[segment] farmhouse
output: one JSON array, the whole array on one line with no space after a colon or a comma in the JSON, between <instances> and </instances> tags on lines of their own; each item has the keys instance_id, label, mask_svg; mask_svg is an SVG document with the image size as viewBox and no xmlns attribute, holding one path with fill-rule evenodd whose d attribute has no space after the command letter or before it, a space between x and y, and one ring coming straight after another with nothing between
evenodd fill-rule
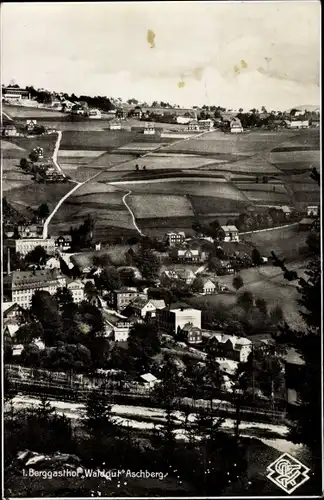
<instances>
[{"instance_id":1,"label":"farmhouse","mask_svg":"<svg viewBox=\"0 0 324 500\"><path fill-rule=\"evenodd\" d=\"M196 263L203 262L206 260L207 256L205 252L200 250L201 249L178 249L174 248L170 250L169 255L172 260L177 262L186 263Z\"/></svg>"},{"instance_id":2,"label":"farmhouse","mask_svg":"<svg viewBox=\"0 0 324 500\"><path fill-rule=\"evenodd\" d=\"M69 235L67 235L63 236L61 235L57 237L53 237L55 240L55 247L61 250L66 250L70 249L72 241L72 237Z\"/></svg>"},{"instance_id":3,"label":"farmhouse","mask_svg":"<svg viewBox=\"0 0 324 500\"><path fill-rule=\"evenodd\" d=\"M319 206L317 205L313 205L311 206L307 206L307 217L315 217L319 216Z\"/></svg>"},{"instance_id":4,"label":"farmhouse","mask_svg":"<svg viewBox=\"0 0 324 500\"><path fill-rule=\"evenodd\" d=\"M226 226L221 226L221 228L224 232L225 234L224 241L227 242L238 242L239 240L239 233L237 227L233 225L230 225Z\"/></svg>"},{"instance_id":5,"label":"farmhouse","mask_svg":"<svg viewBox=\"0 0 324 500\"><path fill-rule=\"evenodd\" d=\"M210 295L216 293L216 285L209 279L205 279L203 285L203 294L206 295Z\"/></svg>"},{"instance_id":6,"label":"farmhouse","mask_svg":"<svg viewBox=\"0 0 324 500\"><path fill-rule=\"evenodd\" d=\"M24 309L15 302L3 302L2 305L3 323L4 325L9 324L13 325L15 324L19 324L20 319L24 313Z\"/></svg>"},{"instance_id":7,"label":"farmhouse","mask_svg":"<svg viewBox=\"0 0 324 500\"><path fill-rule=\"evenodd\" d=\"M286 205L281 207L282 212L284 213L287 218L292 214L292 208Z\"/></svg>"},{"instance_id":8,"label":"farmhouse","mask_svg":"<svg viewBox=\"0 0 324 500\"><path fill-rule=\"evenodd\" d=\"M6 136L15 136L19 135L18 131L16 126L12 124L6 125L3 131L3 135Z\"/></svg>"},{"instance_id":9,"label":"farmhouse","mask_svg":"<svg viewBox=\"0 0 324 500\"><path fill-rule=\"evenodd\" d=\"M121 288L121 289L113 291L112 296L112 305L116 310L120 310L124 309L138 296L138 292L136 288Z\"/></svg>"},{"instance_id":10,"label":"farmhouse","mask_svg":"<svg viewBox=\"0 0 324 500\"><path fill-rule=\"evenodd\" d=\"M288 404L295 405L299 405L299 398L298 385L297 381L301 379L305 371L305 362L301 356L294 348L290 347L287 351L283 358L285 369L286 396Z\"/></svg>"},{"instance_id":11,"label":"farmhouse","mask_svg":"<svg viewBox=\"0 0 324 500\"><path fill-rule=\"evenodd\" d=\"M145 318L148 316L155 317L157 309L161 309L165 308L166 304L165 304L164 300L149 299L142 297L137 297L129 303L126 309L124 309L123 314L128 315L127 313L133 314L138 317Z\"/></svg>"},{"instance_id":12,"label":"farmhouse","mask_svg":"<svg viewBox=\"0 0 324 500\"><path fill-rule=\"evenodd\" d=\"M309 128L309 120L294 120L288 121L290 120L285 120L285 125L286 123L287 128L294 129Z\"/></svg>"},{"instance_id":13,"label":"farmhouse","mask_svg":"<svg viewBox=\"0 0 324 500\"><path fill-rule=\"evenodd\" d=\"M198 120L199 129L202 130L212 130L214 127L213 120L209 119L204 119L206 120Z\"/></svg>"},{"instance_id":14,"label":"farmhouse","mask_svg":"<svg viewBox=\"0 0 324 500\"><path fill-rule=\"evenodd\" d=\"M140 376L142 384L143 384L146 389L150 389L154 387L156 384L160 382L155 376L150 373L147 373Z\"/></svg>"},{"instance_id":15,"label":"farmhouse","mask_svg":"<svg viewBox=\"0 0 324 500\"><path fill-rule=\"evenodd\" d=\"M45 268L46 269L60 269L60 260L55 257L51 257L46 261Z\"/></svg>"},{"instance_id":16,"label":"farmhouse","mask_svg":"<svg viewBox=\"0 0 324 500\"><path fill-rule=\"evenodd\" d=\"M178 278L185 282L186 284L191 285L195 279L196 277L195 273L190 269L176 269L176 271Z\"/></svg>"},{"instance_id":17,"label":"farmhouse","mask_svg":"<svg viewBox=\"0 0 324 500\"><path fill-rule=\"evenodd\" d=\"M201 343L202 341L202 332L200 328L193 326L193 324L189 322L182 327L181 331L180 329L181 333L185 335L186 339L189 344L194 344Z\"/></svg>"},{"instance_id":18,"label":"farmhouse","mask_svg":"<svg viewBox=\"0 0 324 500\"><path fill-rule=\"evenodd\" d=\"M199 131L200 129L200 127L197 120L193 120L189 122L188 126L188 130L191 131Z\"/></svg>"},{"instance_id":19,"label":"farmhouse","mask_svg":"<svg viewBox=\"0 0 324 500\"><path fill-rule=\"evenodd\" d=\"M14 271L10 277L11 281L8 286L11 287L12 297L12 301L17 303L20 307L28 308L30 307L33 294L37 290L43 290L52 294L56 293L57 288L66 286L66 279L55 270L44 270L40 271L36 270L37 271Z\"/></svg>"},{"instance_id":20,"label":"farmhouse","mask_svg":"<svg viewBox=\"0 0 324 500\"><path fill-rule=\"evenodd\" d=\"M18 228L18 233L20 238L35 238L39 237L42 232L42 227L35 224L32 224L28 225L19 225Z\"/></svg>"},{"instance_id":21,"label":"farmhouse","mask_svg":"<svg viewBox=\"0 0 324 500\"><path fill-rule=\"evenodd\" d=\"M312 228L313 224L315 220L314 218L309 218L309 217L307 218L303 218L299 223L299 230L302 231L310 231Z\"/></svg>"},{"instance_id":22,"label":"farmhouse","mask_svg":"<svg viewBox=\"0 0 324 500\"><path fill-rule=\"evenodd\" d=\"M213 345L216 350L217 356L224 357L236 361L246 363L252 348L252 341L244 337L239 337L232 335L228 335L221 333L215 333L209 338L213 339Z\"/></svg>"},{"instance_id":23,"label":"farmhouse","mask_svg":"<svg viewBox=\"0 0 324 500\"><path fill-rule=\"evenodd\" d=\"M241 122L239 118L235 117L232 117L231 121L230 119L230 129L231 133L242 133L243 131L243 127Z\"/></svg>"},{"instance_id":24,"label":"farmhouse","mask_svg":"<svg viewBox=\"0 0 324 500\"><path fill-rule=\"evenodd\" d=\"M185 233L183 232L167 232L164 237L164 241L171 247L175 246L180 245L185 241Z\"/></svg>"},{"instance_id":25,"label":"farmhouse","mask_svg":"<svg viewBox=\"0 0 324 500\"><path fill-rule=\"evenodd\" d=\"M100 110L96 109L90 109L89 112L89 118L92 119L101 119L101 114Z\"/></svg>"},{"instance_id":26,"label":"farmhouse","mask_svg":"<svg viewBox=\"0 0 324 500\"><path fill-rule=\"evenodd\" d=\"M84 292L85 284L80 280L74 280L67 283L66 288L71 292L74 304L75 303L79 303L83 301L84 299Z\"/></svg>"},{"instance_id":27,"label":"farmhouse","mask_svg":"<svg viewBox=\"0 0 324 500\"><path fill-rule=\"evenodd\" d=\"M119 319L115 325L113 326L113 330L114 340L117 342L124 342L128 340L130 330L134 324L134 322L131 318L127 319L123 319Z\"/></svg>"},{"instance_id":28,"label":"farmhouse","mask_svg":"<svg viewBox=\"0 0 324 500\"><path fill-rule=\"evenodd\" d=\"M143 133L146 135L154 135L156 131L155 130L154 126L147 124L146 125L143 131Z\"/></svg>"},{"instance_id":29,"label":"farmhouse","mask_svg":"<svg viewBox=\"0 0 324 500\"><path fill-rule=\"evenodd\" d=\"M185 304L174 304L167 308L161 309L157 309L156 312L157 323L159 327L167 332L173 333L177 333L179 328L183 328L187 323L191 323L195 327L201 328L201 310L195 309Z\"/></svg>"},{"instance_id":30,"label":"farmhouse","mask_svg":"<svg viewBox=\"0 0 324 500\"><path fill-rule=\"evenodd\" d=\"M131 114L132 114L134 118L141 119L143 114L142 110L140 109L142 108L136 108L132 110Z\"/></svg>"}]
</instances>

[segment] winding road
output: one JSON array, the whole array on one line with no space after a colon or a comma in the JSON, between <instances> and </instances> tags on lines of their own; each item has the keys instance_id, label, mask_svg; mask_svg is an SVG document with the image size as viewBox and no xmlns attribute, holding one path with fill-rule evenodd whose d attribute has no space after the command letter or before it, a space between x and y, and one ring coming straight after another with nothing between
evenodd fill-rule
<instances>
[{"instance_id":1,"label":"winding road","mask_svg":"<svg viewBox=\"0 0 324 500\"><path fill-rule=\"evenodd\" d=\"M43 239L48 238L48 227L53 217L64 202L67 199L78 189L85 184L92 181L104 172L121 164L131 163L134 160L127 160L114 164L109 167L101 169L94 175L82 182L70 181L72 182L76 182L76 185L66 194L61 198L45 222L43 230ZM185 142L191 139L196 139L211 132L208 130L193 136L179 139L180 140L167 144L162 144L151 150L141 155L139 158L144 158L162 149L166 149L172 145L173 146L179 143ZM131 215L134 227L141 236L145 236L137 225L135 215L125 200L127 196L131 195L131 190L123 196L123 203ZM63 132L58 131L59 136L56 144L53 156L53 161L60 172L64 174L57 161L57 157Z\"/></svg>"}]
</instances>

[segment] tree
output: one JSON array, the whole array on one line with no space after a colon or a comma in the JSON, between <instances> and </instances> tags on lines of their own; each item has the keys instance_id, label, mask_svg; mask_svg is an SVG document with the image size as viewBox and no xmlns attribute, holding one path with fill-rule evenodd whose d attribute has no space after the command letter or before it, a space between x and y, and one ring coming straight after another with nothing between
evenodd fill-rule
<instances>
[{"instance_id":1,"label":"tree","mask_svg":"<svg viewBox=\"0 0 324 500\"><path fill-rule=\"evenodd\" d=\"M45 264L48 256L46 251L44 247L39 245L34 248L34 249L27 253L25 257L25 261L31 264L41 265Z\"/></svg>"},{"instance_id":2,"label":"tree","mask_svg":"<svg viewBox=\"0 0 324 500\"><path fill-rule=\"evenodd\" d=\"M237 301L237 305L243 308L246 313L250 312L253 306L254 302L253 294L249 291L245 291L240 295L238 296Z\"/></svg>"},{"instance_id":3,"label":"tree","mask_svg":"<svg viewBox=\"0 0 324 500\"><path fill-rule=\"evenodd\" d=\"M259 266L263 263L263 261L260 253L258 249L254 248L253 249L251 255L252 261L254 265Z\"/></svg>"},{"instance_id":4,"label":"tree","mask_svg":"<svg viewBox=\"0 0 324 500\"><path fill-rule=\"evenodd\" d=\"M136 256L136 263L142 274L143 278L149 279L153 279L157 277L160 267L160 263L153 251L147 248L142 245L139 252Z\"/></svg>"},{"instance_id":5,"label":"tree","mask_svg":"<svg viewBox=\"0 0 324 500\"><path fill-rule=\"evenodd\" d=\"M49 216L50 212L48 205L46 203L42 203L38 208L36 212L40 219L45 219Z\"/></svg>"},{"instance_id":6,"label":"tree","mask_svg":"<svg viewBox=\"0 0 324 500\"><path fill-rule=\"evenodd\" d=\"M20 343L24 344L24 345L28 344L34 340L35 339L39 338L43 338L43 333L44 335L42 324L38 321L31 321L27 323L20 326L16 333L16 340Z\"/></svg>"},{"instance_id":7,"label":"tree","mask_svg":"<svg viewBox=\"0 0 324 500\"><path fill-rule=\"evenodd\" d=\"M270 312L270 319L272 323L276 325L284 321L284 316L282 308L280 305L276 305Z\"/></svg>"},{"instance_id":8,"label":"tree","mask_svg":"<svg viewBox=\"0 0 324 500\"><path fill-rule=\"evenodd\" d=\"M84 423L86 429L90 435L94 440L96 445L98 446L104 436L108 434L114 433L116 423L112 413L112 407L105 393L104 385L100 391L96 391L89 394L86 405L86 417Z\"/></svg>"},{"instance_id":9,"label":"tree","mask_svg":"<svg viewBox=\"0 0 324 500\"><path fill-rule=\"evenodd\" d=\"M96 280L96 286L97 286L99 290L111 291L119 289L122 285L119 272L118 271L115 267L111 266L110 266L106 268L105 267Z\"/></svg>"},{"instance_id":10,"label":"tree","mask_svg":"<svg viewBox=\"0 0 324 500\"><path fill-rule=\"evenodd\" d=\"M54 296L55 299L58 305L60 311L64 310L65 307L73 303L73 296L71 292L68 288L64 287L59 287L56 292Z\"/></svg>"},{"instance_id":11,"label":"tree","mask_svg":"<svg viewBox=\"0 0 324 500\"><path fill-rule=\"evenodd\" d=\"M92 303L97 297L98 296L98 292L95 286L91 281L87 281L85 284L84 291L84 293L88 301L88 302Z\"/></svg>"},{"instance_id":12,"label":"tree","mask_svg":"<svg viewBox=\"0 0 324 500\"><path fill-rule=\"evenodd\" d=\"M258 308L261 313L265 316L267 316L268 311L267 308L267 304L266 300L261 298L257 298L255 302L256 307Z\"/></svg>"},{"instance_id":13,"label":"tree","mask_svg":"<svg viewBox=\"0 0 324 500\"><path fill-rule=\"evenodd\" d=\"M30 161L34 163L38 161L39 157L38 153L36 151L32 151L29 155L29 157Z\"/></svg>"},{"instance_id":14,"label":"tree","mask_svg":"<svg viewBox=\"0 0 324 500\"><path fill-rule=\"evenodd\" d=\"M232 286L236 289L237 293L238 291L242 286L243 288L244 283L243 278L239 275L235 275L233 278Z\"/></svg>"},{"instance_id":15,"label":"tree","mask_svg":"<svg viewBox=\"0 0 324 500\"><path fill-rule=\"evenodd\" d=\"M299 390L299 400L298 411L293 412L290 416L292 423L290 427L290 437L294 442L306 444L312 453L314 464L314 476L315 488L321 491L322 464L321 453L321 411L322 407L321 394L321 382L322 378L321 369L321 333L322 323L321 319L322 307L322 301L321 286L322 282L321 267L321 257L319 250L307 265L306 275L307 279L296 276L299 281L298 291L300 296L299 301L301 308L301 314L306 324L305 328L296 331L285 324L276 340L295 348L305 362L300 377L295 383ZM291 282L291 271L287 268L283 260L278 258L273 251L274 263L282 269L286 279ZM320 185L320 176L315 168L310 176Z\"/></svg>"},{"instance_id":16,"label":"tree","mask_svg":"<svg viewBox=\"0 0 324 500\"><path fill-rule=\"evenodd\" d=\"M30 165L29 164L26 158L22 158L20 161L20 167L23 169L28 169L26 168Z\"/></svg>"},{"instance_id":17,"label":"tree","mask_svg":"<svg viewBox=\"0 0 324 500\"><path fill-rule=\"evenodd\" d=\"M199 277L196 277L192 285L192 290L193 292L202 293L204 288L204 280L203 278L198 276Z\"/></svg>"},{"instance_id":18,"label":"tree","mask_svg":"<svg viewBox=\"0 0 324 500\"><path fill-rule=\"evenodd\" d=\"M145 373L149 368L149 362L152 357L160 352L160 340L157 328L153 325L147 324L138 324L140 323L134 325L130 331L128 342L128 354L133 361L134 367L136 367L137 372Z\"/></svg>"},{"instance_id":19,"label":"tree","mask_svg":"<svg viewBox=\"0 0 324 500\"><path fill-rule=\"evenodd\" d=\"M32 299L31 311L34 316L41 324L43 328L44 332L44 341L46 345L54 345L57 340L61 336L62 332L62 325L56 302L54 298L48 292L44 291L36 291L33 296Z\"/></svg>"}]
</instances>

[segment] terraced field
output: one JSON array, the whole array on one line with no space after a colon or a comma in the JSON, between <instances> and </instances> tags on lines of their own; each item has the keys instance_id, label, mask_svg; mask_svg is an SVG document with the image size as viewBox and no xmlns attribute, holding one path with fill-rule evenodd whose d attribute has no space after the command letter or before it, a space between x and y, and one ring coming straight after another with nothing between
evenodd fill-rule
<instances>
[{"instance_id":1,"label":"terraced field","mask_svg":"<svg viewBox=\"0 0 324 500\"><path fill-rule=\"evenodd\" d=\"M240 191L230 184L225 181L222 182L218 179L214 181L210 179L203 180L199 179L194 179L191 181L184 180L180 182L176 179L172 179L160 181L156 180L150 181L128 183L115 183L113 184L126 190L130 190L135 194L139 193L150 194L181 195L192 195L218 197L228 199L245 201L245 198Z\"/></svg>"},{"instance_id":2,"label":"terraced field","mask_svg":"<svg viewBox=\"0 0 324 500\"><path fill-rule=\"evenodd\" d=\"M64 131L62 137L60 149L65 150L80 150L107 151L108 149L117 148L130 142L136 137L136 134L132 132L123 130L119 131L105 131L101 132L85 130L83 131Z\"/></svg>"}]
</instances>

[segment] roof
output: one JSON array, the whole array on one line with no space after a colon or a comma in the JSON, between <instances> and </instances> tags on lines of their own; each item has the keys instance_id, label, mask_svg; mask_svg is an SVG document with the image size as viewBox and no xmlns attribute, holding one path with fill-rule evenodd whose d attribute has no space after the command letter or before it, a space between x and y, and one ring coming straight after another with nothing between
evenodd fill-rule
<instances>
[{"instance_id":1,"label":"roof","mask_svg":"<svg viewBox=\"0 0 324 500\"><path fill-rule=\"evenodd\" d=\"M148 374L144 374L140 376L144 381L149 382L154 382L158 380L155 376L150 373L146 373Z\"/></svg>"},{"instance_id":2,"label":"roof","mask_svg":"<svg viewBox=\"0 0 324 500\"><path fill-rule=\"evenodd\" d=\"M211 285L214 287L216 287L215 283L213 283L209 278L205 278L207 279L204 279L204 283L203 286L205 287L206 285L210 286Z\"/></svg>"},{"instance_id":3,"label":"roof","mask_svg":"<svg viewBox=\"0 0 324 500\"><path fill-rule=\"evenodd\" d=\"M289 212L289 214L292 210L289 206L282 206L281 209L283 212Z\"/></svg>"},{"instance_id":4,"label":"roof","mask_svg":"<svg viewBox=\"0 0 324 500\"><path fill-rule=\"evenodd\" d=\"M8 314L14 309L15 309L15 305L17 307L19 307L17 303L15 302L3 302L2 305L2 309L3 315Z\"/></svg>"},{"instance_id":5,"label":"roof","mask_svg":"<svg viewBox=\"0 0 324 500\"><path fill-rule=\"evenodd\" d=\"M303 218L300 222L299 224L311 224L316 220L313 218Z\"/></svg>"},{"instance_id":6,"label":"roof","mask_svg":"<svg viewBox=\"0 0 324 500\"><path fill-rule=\"evenodd\" d=\"M130 306L134 308L141 309L149 302L148 299L145 299L142 297L137 296L130 304Z\"/></svg>"},{"instance_id":7,"label":"roof","mask_svg":"<svg viewBox=\"0 0 324 500\"><path fill-rule=\"evenodd\" d=\"M305 365L305 361L296 349L292 347L289 347L287 350L286 354L283 357L284 361L289 364L300 365Z\"/></svg>"},{"instance_id":8,"label":"roof","mask_svg":"<svg viewBox=\"0 0 324 500\"><path fill-rule=\"evenodd\" d=\"M16 333L19 328L19 325L13 324L7 324L5 328L7 328L11 337L13 337L15 333Z\"/></svg>"},{"instance_id":9,"label":"roof","mask_svg":"<svg viewBox=\"0 0 324 500\"><path fill-rule=\"evenodd\" d=\"M197 332L201 332L201 329L197 327L196 327L191 323L189 322L185 324L182 329L183 331L187 332L191 331L191 332L195 331Z\"/></svg>"},{"instance_id":10,"label":"roof","mask_svg":"<svg viewBox=\"0 0 324 500\"><path fill-rule=\"evenodd\" d=\"M155 309L163 309L165 306L166 305L164 300L162 299L149 299L149 302L157 308Z\"/></svg>"},{"instance_id":11,"label":"roof","mask_svg":"<svg viewBox=\"0 0 324 500\"><path fill-rule=\"evenodd\" d=\"M121 288L113 291L116 293L137 293L137 289L135 288L131 288L123 287Z\"/></svg>"},{"instance_id":12,"label":"roof","mask_svg":"<svg viewBox=\"0 0 324 500\"><path fill-rule=\"evenodd\" d=\"M233 349L236 349L241 347L245 345L250 345L253 343L248 338L242 337L238 337L233 335L229 335L222 333L216 333L210 336L210 338L216 338L218 342L224 344L229 341L233 344Z\"/></svg>"},{"instance_id":13,"label":"roof","mask_svg":"<svg viewBox=\"0 0 324 500\"><path fill-rule=\"evenodd\" d=\"M225 232L238 232L238 230L236 226L232 225L224 225L226 226L221 226L221 229Z\"/></svg>"},{"instance_id":14,"label":"roof","mask_svg":"<svg viewBox=\"0 0 324 500\"><path fill-rule=\"evenodd\" d=\"M12 276L12 288L25 288L42 286L46 283L53 282L62 277L58 273L57 269L50 270L46 270L24 271L13 271Z\"/></svg>"}]
</instances>

